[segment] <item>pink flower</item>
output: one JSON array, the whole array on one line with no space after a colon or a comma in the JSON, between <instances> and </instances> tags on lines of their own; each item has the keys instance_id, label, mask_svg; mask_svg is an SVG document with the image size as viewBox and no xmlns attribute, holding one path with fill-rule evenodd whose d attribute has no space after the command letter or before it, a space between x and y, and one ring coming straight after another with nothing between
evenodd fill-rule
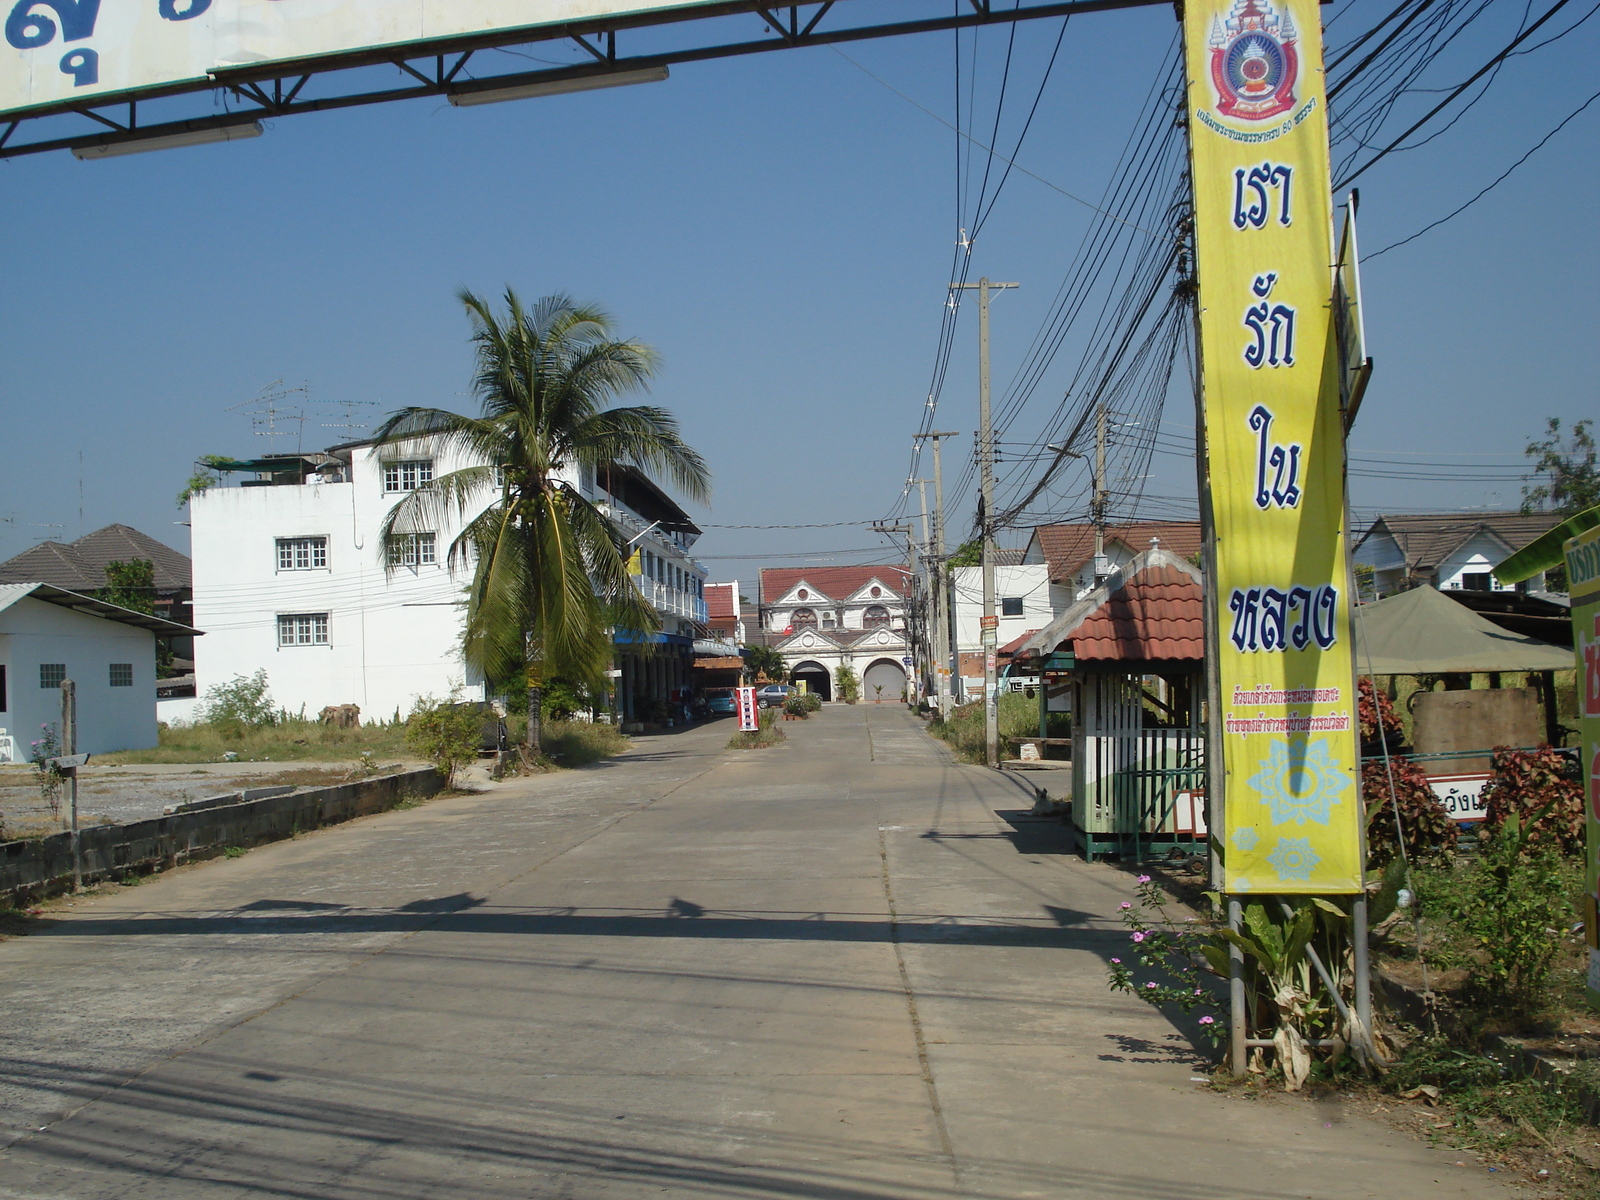
<instances>
[{"instance_id":1,"label":"pink flower","mask_svg":"<svg viewBox=\"0 0 1600 1200\"><path fill-rule=\"evenodd\" d=\"M1148 875L1141 875L1137 877L1137 884L1146 884L1151 882L1151 877Z\"/></svg>"},{"instance_id":2,"label":"pink flower","mask_svg":"<svg viewBox=\"0 0 1600 1200\"><path fill-rule=\"evenodd\" d=\"M1202 995L1203 993L1202 989L1197 988L1193 990L1195 995Z\"/></svg>"},{"instance_id":3,"label":"pink flower","mask_svg":"<svg viewBox=\"0 0 1600 1200\"><path fill-rule=\"evenodd\" d=\"M1141 931L1132 934L1132 940L1136 943L1140 943L1145 940L1146 934Z\"/></svg>"},{"instance_id":4,"label":"pink flower","mask_svg":"<svg viewBox=\"0 0 1600 1200\"><path fill-rule=\"evenodd\" d=\"M1118 906L1122 910L1129 910L1132 908L1132 904L1129 902L1123 902Z\"/></svg>"},{"instance_id":5,"label":"pink flower","mask_svg":"<svg viewBox=\"0 0 1600 1200\"><path fill-rule=\"evenodd\" d=\"M1148 989L1154 989L1158 987L1157 983L1153 982L1149 982L1144 986Z\"/></svg>"},{"instance_id":6,"label":"pink flower","mask_svg":"<svg viewBox=\"0 0 1600 1200\"><path fill-rule=\"evenodd\" d=\"M1199 1019L1199 1023L1203 1025L1210 1025L1215 1023L1215 1019L1210 1016L1204 1016Z\"/></svg>"},{"instance_id":7,"label":"pink flower","mask_svg":"<svg viewBox=\"0 0 1600 1200\"><path fill-rule=\"evenodd\" d=\"M1121 963L1120 957L1119 959L1114 957L1110 959L1111 963L1120 965Z\"/></svg>"}]
</instances>

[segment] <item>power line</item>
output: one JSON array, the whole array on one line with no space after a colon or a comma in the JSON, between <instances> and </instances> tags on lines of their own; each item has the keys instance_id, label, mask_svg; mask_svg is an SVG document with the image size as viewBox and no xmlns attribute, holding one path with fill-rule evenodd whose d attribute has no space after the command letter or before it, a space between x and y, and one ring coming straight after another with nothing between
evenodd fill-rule
<instances>
[{"instance_id":1,"label":"power line","mask_svg":"<svg viewBox=\"0 0 1600 1200\"><path fill-rule=\"evenodd\" d=\"M1514 172L1572 121L1600 99L1600 92L1596 92L1490 183L1456 209L1405 238L1401 239L1362 257L1367 261L1413 241L1459 215L1486 195Z\"/></svg>"}]
</instances>

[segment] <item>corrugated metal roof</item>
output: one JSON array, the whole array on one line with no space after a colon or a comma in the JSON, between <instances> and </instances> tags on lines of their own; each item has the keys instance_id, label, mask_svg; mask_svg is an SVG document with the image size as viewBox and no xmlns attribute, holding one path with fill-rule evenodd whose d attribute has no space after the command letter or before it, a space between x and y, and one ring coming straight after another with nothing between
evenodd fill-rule
<instances>
[{"instance_id":1,"label":"corrugated metal roof","mask_svg":"<svg viewBox=\"0 0 1600 1200\"><path fill-rule=\"evenodd\" d=\"M1025 639L1020 649L1039 653L1070 649L1079 661L1203 660L1204 654L1203 621L1203 589L1199 570L1182 558L1162 547L1142 553L1032 638Z\"/></svg>"},{"instance_id":2,"label":"corrugated metal roof","mask_svg":"<svg viewBox=\"0 0 1600 1200\"><path fill-rule=\"evenodd\" d=\"M203 631L155 616L123 608L97 599L40 582L0 583L0 612L22 599L29 597L94 616L146 629L160 635L201 635Z\"/></svg>"}]
</instances>

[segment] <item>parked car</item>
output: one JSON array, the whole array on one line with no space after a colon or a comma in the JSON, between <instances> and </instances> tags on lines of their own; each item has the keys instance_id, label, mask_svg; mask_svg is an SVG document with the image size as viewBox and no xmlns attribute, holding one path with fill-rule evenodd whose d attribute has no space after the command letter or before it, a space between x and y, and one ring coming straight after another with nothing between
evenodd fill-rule
<instances>
[{"instance_id":1,"label":"parked car","mask_svg":"<svg viewBox=\"0 0 1600 1200\"><path fill-rule=\"evenodd\" d=\"M733 715L736 711L736 697L733 688L713 688L707 690L705 694L705 703L708 714L712 716L725 715Z\"/></svg>"},{"instance_id":2,"label":"parked car","mask_svg":"<svg viewBox=\"0 0 1600 1200\"><path fill-rule=\"evenodd\" d=\"M757 690L757 699L760 707L765 708L781 706L789 695L796 690L792 685L784 684L769 684Z\"/></svg>"}]
</instances>

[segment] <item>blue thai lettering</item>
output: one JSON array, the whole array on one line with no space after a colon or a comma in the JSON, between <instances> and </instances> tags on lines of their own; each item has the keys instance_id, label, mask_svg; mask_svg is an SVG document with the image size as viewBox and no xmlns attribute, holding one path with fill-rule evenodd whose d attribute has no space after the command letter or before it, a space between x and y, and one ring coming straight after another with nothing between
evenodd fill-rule
<instances>
[{"instance_id":1,"label":"blue thai lettering","mask_svg":"<svg viewBox=\"0 0 1600 1200\"><path fill-rule=\"evenodd\" d=\"M1312 589L1298 584L1285 591L1268 587L1231 590L1228 603L1233 619L1230 640L1240 652L1280 652L1309 649L1313 643L1322 650L1330 649L1337 641L1338 588L1331 584L1324 584Z\"/></svg>"},{"instance_id":2,"label":"blue thai lettering","mask_svg":"<svg viewBox=\"0 0 1600 1200\"><path fill-rule=\"evenodd\" d=\"M65 43L93 36L100 0L17 0L5 22L5 40L16 49L28 49L46 45L54 39L58 31L57 23L41 10L52 9L60 23L59 30Z\"/></svg>"},{"instance_id":3,"label":"blue thai lettering","mask_svg":"<svg viewBox=\"0 0 1600 1200\"><path fill-rule=\"evenodd\" d=\"M1235 181L1233 223L1240 231L1249 228L1261 229L1267 224L1271 208L1269 189L1278 191L1279 224L1287 227L1292 223L1291 206L1291 190L1293 167L1264 161L1260 166L1237 168L1234 173Z\"/></svg>"},{"instance_id":4,"label":"blue thai lettering","mask_svg":"<svg viewBox=\"0 0 1600 1200\"><path fill-rule=\"evenodd\" d=\"M74 77L74 86L79 87L98 83L98 56L95 50L87 48L80 48L67 52L59 62L60 71Z\"/></svg>"}]
</instances>

